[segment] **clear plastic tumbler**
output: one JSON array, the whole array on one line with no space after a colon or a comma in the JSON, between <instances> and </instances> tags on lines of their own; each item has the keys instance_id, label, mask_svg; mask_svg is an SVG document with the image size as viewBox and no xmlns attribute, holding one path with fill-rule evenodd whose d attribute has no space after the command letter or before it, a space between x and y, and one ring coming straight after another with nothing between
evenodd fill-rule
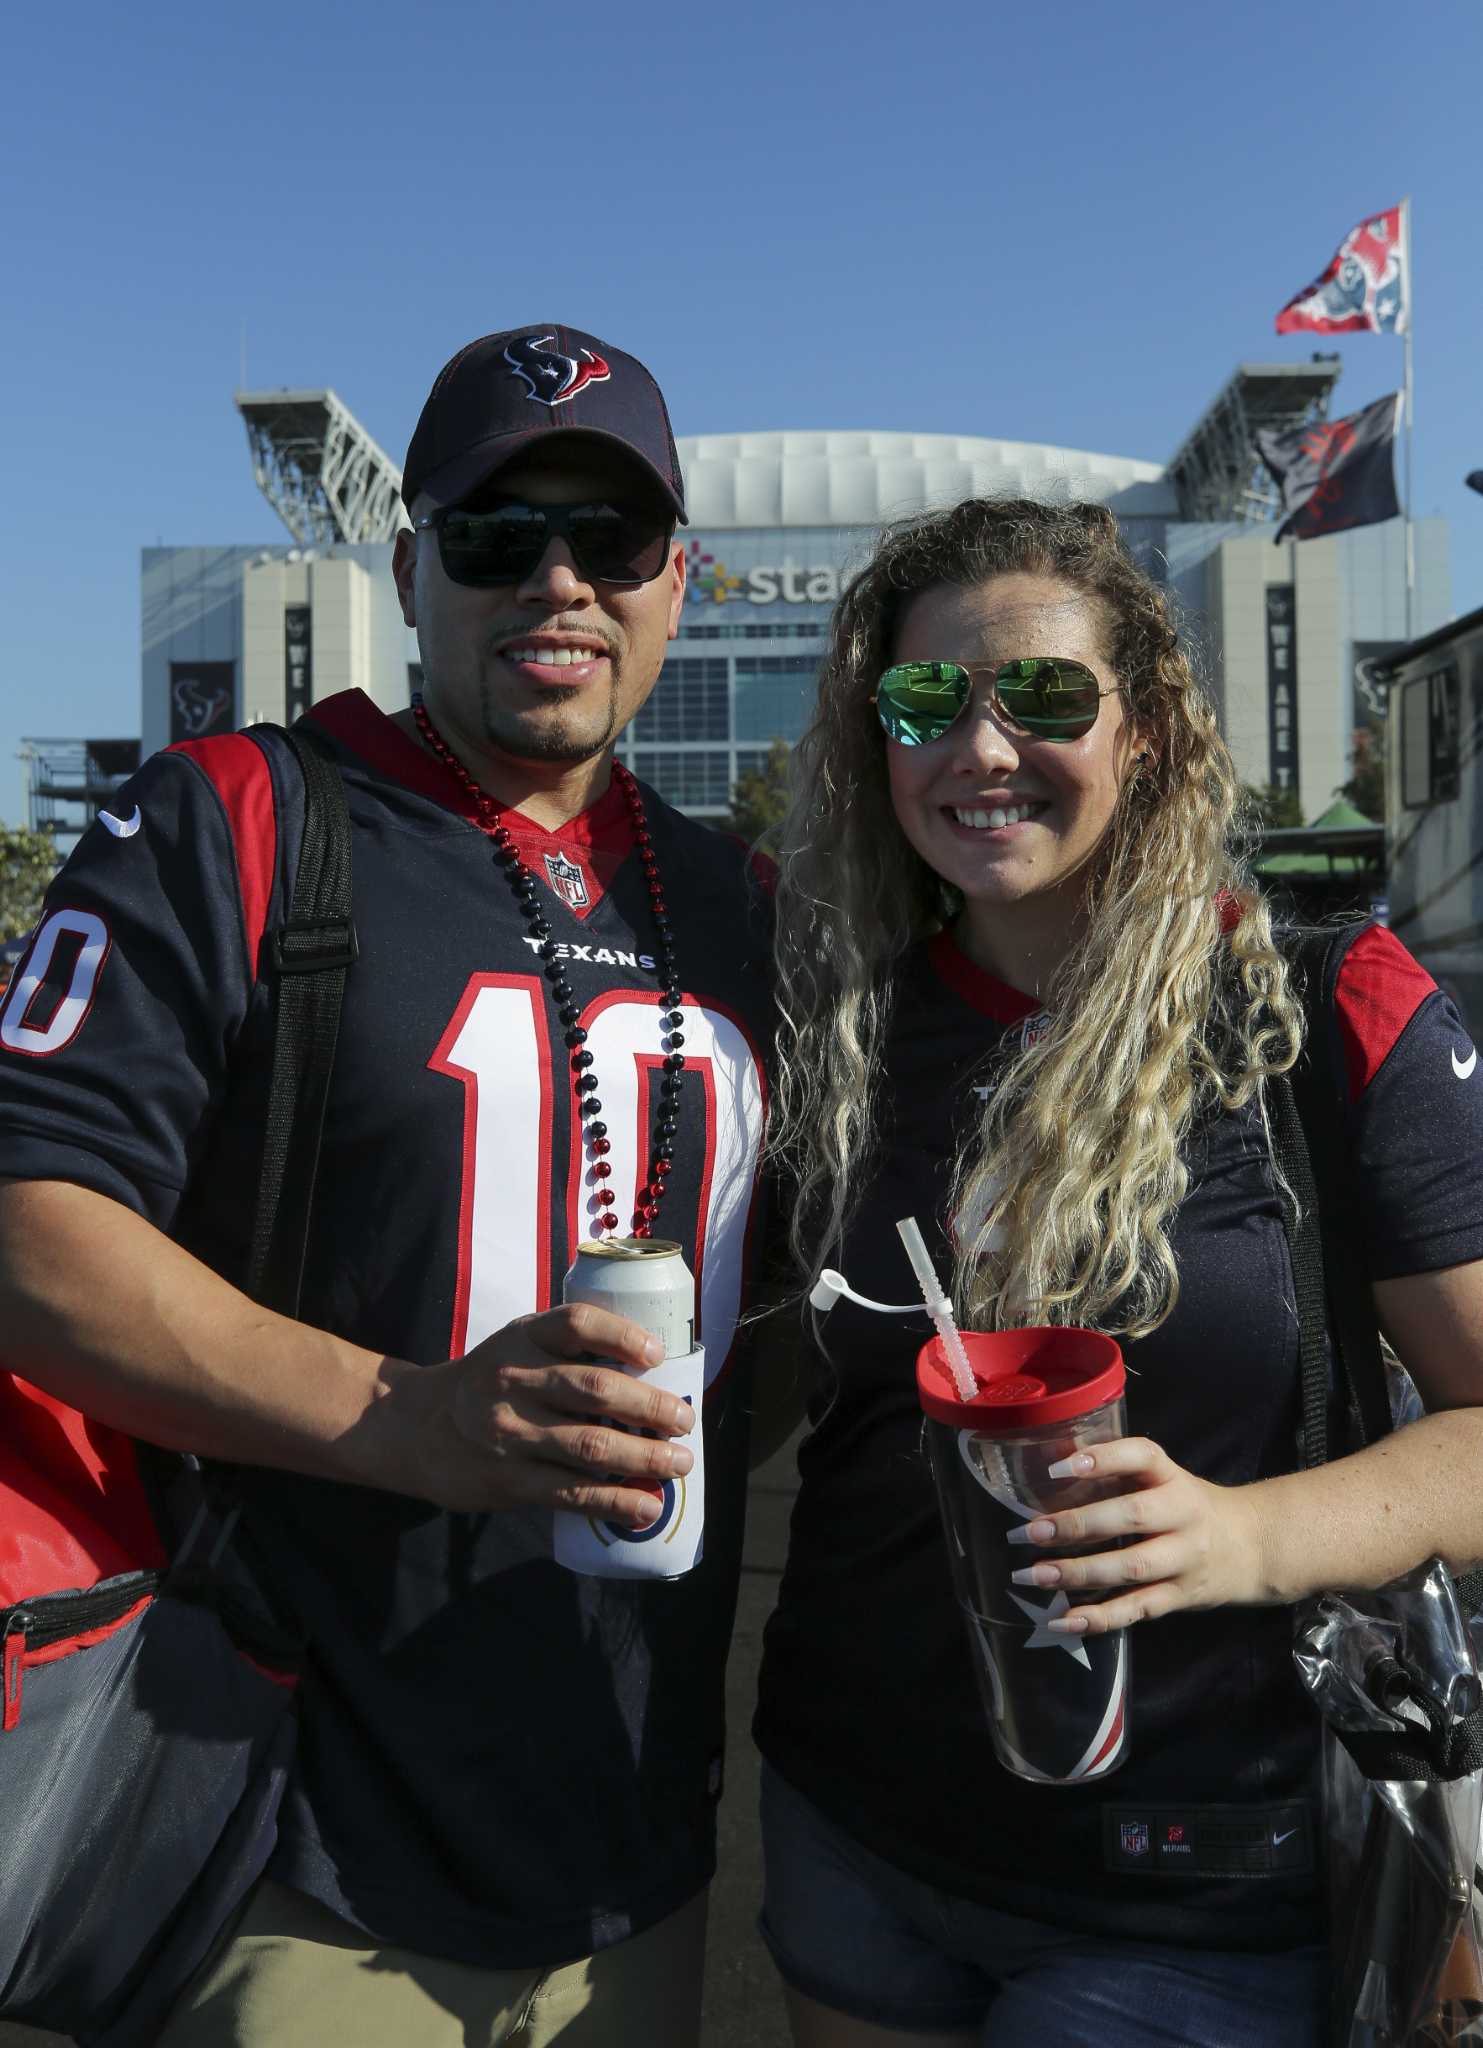
<instances>
[{"instance_id":1,"label":"clear plastic tumbler","mask_svg":"<svg viewBox=\"0 0 1483 2048\"><path fill-rule=\"evenodd\" d=\"M1078 1451L1125 1435L1124 1366L1117 1342L1097 1331L1060 1327L962 1335L978 1387L971 1401L961 1400L938 1338L923 1348L917 1362L917 1383L957 1600L963 1613L996 1753L1008 1771L1039 1784L1075 1784L1113 1772L1128 1754L1129 1644L1126 1629L1088 1637L1051 1631L1045 1626L1070 1606L1065 1590L1014 1586L1010 1574L1040 1556L1056 1559L1110 1547L1107 1541L1042 1548L1008 1543L1009 1531L1035 1518L1128 1490L1126 1481L1050 1477L1047 1468ZM1079 1605L1103 1596L1089 1590L1075 1595Z\"/></svg>"}]
</instances>

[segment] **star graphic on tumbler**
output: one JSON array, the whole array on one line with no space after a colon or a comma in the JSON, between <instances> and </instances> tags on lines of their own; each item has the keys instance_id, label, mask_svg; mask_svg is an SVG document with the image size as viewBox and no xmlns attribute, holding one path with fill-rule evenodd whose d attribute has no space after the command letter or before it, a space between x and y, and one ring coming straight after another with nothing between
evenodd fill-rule
<instances>
[{"instance_id":1,"label":"star graphic on tumbler","mask_svg":"<svg viewBox=\"0 0 1483 2048\"><path fill-rule=\"evenodd\" d=\"M1070 1604L1064 1589L1058 1589L1048 1604L1042 1608L1011 1590L1008 1595L1036 1625L1024 1646L1028 1650L1058 1648L1067 1652L1090 1671L1091 1665L1084 1644L1076 1637L1050 1631L1044 1624L1068 1612Z\"/></svg>"}]
</instances>

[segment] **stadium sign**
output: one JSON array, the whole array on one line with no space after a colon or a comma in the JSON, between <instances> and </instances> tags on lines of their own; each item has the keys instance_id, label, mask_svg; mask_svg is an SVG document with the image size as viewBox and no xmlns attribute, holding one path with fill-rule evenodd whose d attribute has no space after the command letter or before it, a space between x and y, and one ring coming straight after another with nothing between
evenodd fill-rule
<instances>
[{"instance_id":1,"label":"stadium sign","mask_svg":"<svg viewBox=\"0 0 1483 2048\"><path fill-rule=\"evenodd\" d=\"M781 564L757 566L734 574L696 541L691 543L687 555L687 600L694 603L745 602L758 605L777 603L835 603L839 594L839 573L834 565L800 565L786 558Z\"/></svg>"}]
</instances>

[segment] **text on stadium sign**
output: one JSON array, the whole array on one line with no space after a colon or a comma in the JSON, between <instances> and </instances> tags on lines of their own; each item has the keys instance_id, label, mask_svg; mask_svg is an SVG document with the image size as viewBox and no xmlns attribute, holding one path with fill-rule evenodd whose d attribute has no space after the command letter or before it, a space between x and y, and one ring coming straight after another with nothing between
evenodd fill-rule
<instances>
[{"instance_id":1,"label":"text on stadium sign","mask_svg":"<svg viewBox=\"0 0 1483 2048\"><path fill-rule=\"evenodd\" d=\"M759 605L777 602L833 604L839 595L839 571L832 565L800 565L786 559L780 564L755 567L742 572L728 572L725 563L703 549L698 541L692 541L687 552L687 600L696 603L748 602Z\"/></svg>"}]
</instances>

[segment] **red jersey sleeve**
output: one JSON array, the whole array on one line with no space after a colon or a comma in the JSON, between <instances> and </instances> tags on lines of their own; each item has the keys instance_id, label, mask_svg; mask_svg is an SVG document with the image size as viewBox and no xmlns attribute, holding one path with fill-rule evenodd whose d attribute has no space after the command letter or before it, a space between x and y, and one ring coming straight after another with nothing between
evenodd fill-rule
<instances>
[{"instance_id":1,"label":"red jersey sleeve","mask_svg":"<svg viewBox=\"0 0 1483 2048\"><path fill-rule=\"evenodd\" d=\"M1472 1040L1453 1003L1391 932L1375 926L1357 938L1344 959L1334 993L1335 1022L1346 1074L1359 1211L1364 1221L1368 1269L1381 1278L1445 1268L1483 1258L1483 1073Z\"/></svg>"}]
</instances>

